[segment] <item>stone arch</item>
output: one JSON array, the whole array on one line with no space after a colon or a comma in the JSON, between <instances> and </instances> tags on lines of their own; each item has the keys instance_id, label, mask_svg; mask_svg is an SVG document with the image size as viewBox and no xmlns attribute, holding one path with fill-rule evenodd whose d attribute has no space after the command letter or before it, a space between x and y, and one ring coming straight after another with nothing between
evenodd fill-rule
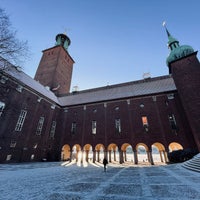
<instances>
[{"instance_id":1,"label":"stone arch","mask_svg":"<svg viewBox=\"0 0 200 200\"><path fill-rule=\"evenodd\" d=\"M97 162L103 161L103 158L106 157L105 146L102 144L97 144L95 147L95 157L97 158ZM96 154L97 152L97 156Z\"/></svg>"},{"instance_id":2,"label":"stone arch","mask_svg":"<svg viewBox=\"0 0 200 200\"><path fill-rule=\"evenodd\" d=\"M113 162L114 160L114 162L118 161L119 155L118 146L114 143L112 143L108 145L108 160L109 162Z\"/></svg>"},{"instance_id":3,"label":"stone arch","mask_svg":"<svg viewBox=\"0 0 200 200\"><path fill-rule=\"evenodd\" d=\"M182 150L183 148L184 147L180 144L176 142L173 142L169 144L169 152L170 152L178 150Z\"/></svg>"},{"instance_id":4,"label":"stone arch","mask_svg":"<svg viewBox=\"0 0 200 200\"><path fill-rule=\"evenodd\" d=\"M128 161L131 162L129 161L133 162L133 156L134 158L133 154L133 150L132 145L128 143L124 143L121 147L122 154L123 158L122 156L122 162L126 162Z\"/></svg>"},{"instance_id":5,"label":"stone arch","mask_svg":"<svg viewBox=\"0 0 200 200\"><path fill-rule=\"evenodd\" d=\"M152 151L152 155L154 162L165 162L165 164L168 160L167 157L167 153L165 149L164 145L158 142L154 142L156 143L153 143L151 147Z\"/></svg>"},{"instance_id":6,"label":"stone arch","mask_svg":"<svg viewBox=\"0 0 200 200\"><path fill-rule=\"evenodd\" d=\"M85 146L84 144L83 151L83 160L87 162L90 160L92 160L93 156L93 152L92 145L90 144L86 144Z\"/></svg>"},{"instance_id":7,"label":"stone arch","mask_svg":"<svg viewBox=\"0 0 200 200\"><path fill-rule=\"evenodd\" d=\"M75 158L77 162L81 160L82 155L81 154L81 146L79 144L75 144L72 148L72 157L73 161Z\"/></svg>"},{"instance_id":8,"label":"stone arch","mask_svg":"<svg viewBox=\"0 0 200 200\"><path fill-rule=\"evenodd\" d=\"M150 162L149 155L148 156L149 149L147 145L143 143L138 143L136 146L137 156L138 162L141 163L146 164L144 163Z\"/></svg>"},{"instance_id":9,"label":"stone arch","mask_svg":"<svg viewBox=\"0 0 200 200\"><path fill-rule=\"evenodd\" d=\"M71 149L69 145L67 144L66 144L62 147L61 156L61 160L64 161L70 160L71 156L71 150L70 152Z\"/></svg>"}]
</instances>

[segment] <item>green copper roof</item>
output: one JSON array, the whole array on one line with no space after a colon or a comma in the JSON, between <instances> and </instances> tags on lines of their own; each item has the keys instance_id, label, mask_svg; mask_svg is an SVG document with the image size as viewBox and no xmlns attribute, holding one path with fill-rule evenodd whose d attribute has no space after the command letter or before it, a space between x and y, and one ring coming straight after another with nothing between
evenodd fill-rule
<instances>
[{"instance_id":1,"label":"green copper roof","mask_svg":"<svg viewBox=\"0 0 200 200\"><path fill-rule=\"evenodd\" d=\"M193 53L194 51L194 50L191 46L187 45L181 45L183 46L179 46L175 48L170 52L169 56L168 56L166 61L168 66L169 66L170 63L174 61L184 57Z\"/></svg>"},{"instance_id":2,"label":"green copper roof","mask_svg":"<svg viewBox=\"0 0 200 200\"><path fill-rule=\"evenodd\" d=\"M69 38L66 34L58 34L56 37L56 45L59 46L59 45L64 47L65 49L66 51L71 43L70 39Z\"/></svg>"},{"instance_id":3,"label":"green copper roof","mask_svg":"<svg viewBox=\"0 0 200 200\"><path fill-rule=\"evenodd\" d=\"M171 35L167 29L166 27L165 27L168 37L168 46L170 50L170 53L168 57L167 58L166 62L169 67L170 63L174 61L184 57L188 55L189 55L194 52L194 50L191 46L187 45L181 45L180 47L179 42L179 41L173 37Z\"/></svg>"}]
</instances>

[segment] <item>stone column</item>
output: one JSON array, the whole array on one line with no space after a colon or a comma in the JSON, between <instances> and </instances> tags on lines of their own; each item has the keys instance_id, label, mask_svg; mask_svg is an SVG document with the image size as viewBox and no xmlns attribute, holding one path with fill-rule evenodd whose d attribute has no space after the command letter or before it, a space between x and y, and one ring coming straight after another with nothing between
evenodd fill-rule
<instances>
[{"instance_id":1,"label":"stone column","mask_svg":"<svg viewBox=\"0 0 200 200\"><path fill-rule=\"evenodd\" d=\"M109 161L107 162L111 162L111 150L109 150Z\"/></svg>"},{"instance_id":2,"label":"stone column","mask_svg":"<svg viewBox=\"0 0 200 200\"><path fill-rule=\"evenodd\" d=\"M125 150L124 153L124 160L127 161L127 155Z\"/></svg>"},{"instance_id":3,"label":"stone column","mask_svg":"<svg viewBox=\"0 0 200 200\"><path fill-rule=\"evenodd\" d=\"M165 163L169 162L168 158L167 153L166 151L163 151L164 156L165 160Z\"/></svg>"},{"instance_id":4,"label":"stone column","mask_svg":"<svg viewBox=\"0 0 200 200\"><path fill-rule=\"evenodd\" d=\"M84 149L82 152L82 158L81 163L84 163L86 160L86 151Z\"/></svg>"},{"instance_id":5,"label":"stone column","mask_svg":"<svg viewBox=\"0 0 200 200\"><path fill-rule=\"evenodd\" d=\"M119 162L120 164L124 163L123 156L123 151L121 150L119 150Z\"/></svg>"},{"instance_id":6,"label":"stone column","mask_svg":"<svg viewBox=\"0 0 200 200\"><path fill-rule=\"evenodd\" d=\"M88 162L89 150L86 150L85 152L86 156L85 154L86 162Z\"/></svg>"},{"instance_id":7,"label":"stone column","mask_svg":"<svg viewBox=\"0 0 200 200\"><path fill-rule=\"evenodd\" d=\"M72 154L73 150L70 150L70 163L72 160Z\"/></svg>"},{"instance_id":8,"label":"stone column","mask_svg":"<svg viewBox=\"0 0 200 200\"><path fill-rule=\"evenodd\" d=\"M97 150L97 162L101 161L100 160L100 152L101 151Z\"/></svg>"},{"instance_id":9,"label":"stone column","mask_svg":"<svg viewBox=\"0 0 200 200\"><path fill-rule=\"evenodd\" d=\"M148 158L148 162L149 161L151 165L154 165L152 154L152 152L151 151L147 151Z\"/></svg>"},{"instance_id":10,"label":"stone column","mask_svg":"<svg viewBox=\"0 0 200 200\"><path fill-rule=\"evenodd\" d=\"M133 151L134 155L134 164L138 164L138 157L137 150L135 150Z\"/></svg>"},{"instance_id":11,"label":"stone column","mask_svg":"<svg viewBox=\"0 0 200 200\"><path fill-rule=\"evenodd\" d=\"M95 163L96 159L96 150L94 150L93 153L93 163Z\"/></svg>"},{"instance_id":12,"label":"stone column","mask_svg":"<svg viewBox=\"0 0 200 200\"><path fill-rule=\"evenodd\" d=\"M79 150L77 150L76 153L76 162L78 162L79 154Z\"/></svg>"},{"instance_id":13,"label":"stone column","mask_svg":"<svg viewBox=\"0 0 200 200\"><path fill-rule=\"evenodd\" d=\"M104 150L104 159L105 157L108 161L107 156L107 152L108 151Z\"/></svg>"},{"instance_id":14,"label":"stone column","mask_svg":"<svg viewBox=\"0 0 200 200\"><path fill-rule=\"evenodd\" d=\"M163 162L162 151L159 151L161 162Z\"/></svg>"},{"instance_id":15,"label":"stone column","mask_svg":"<svg viewBox=\"0 0 200 200\"><path fill-rule=\"evenodd\" d=\"M116 150L113 150L114 156L114 161L116 161Z\"/></svg>"}]
</instances>

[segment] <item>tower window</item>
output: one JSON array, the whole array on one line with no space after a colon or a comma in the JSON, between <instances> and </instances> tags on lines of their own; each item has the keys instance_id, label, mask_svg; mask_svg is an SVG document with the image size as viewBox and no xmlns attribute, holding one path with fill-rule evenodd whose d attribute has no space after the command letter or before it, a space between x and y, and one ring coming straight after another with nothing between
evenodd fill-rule
<instances>
[{"instance_id":1,"label":"tower window","mask_svg":"<svg viewBox=\"0 0 200 200\"><path fill-rule=\"evenodd\" d=\"M21 110L17 123L15 129L15 131L21 131L26 117L27 111L25 110Z\"/></svg>"},{"instance_id":2,"label":"tower window","mask_svg":"<svg viewBox=\"0 0 200 200\"><path fill-rule=\"evenodd\" d=\"M94 119L92 122L92 134L96 134L97 124L97 123Z\"/></svg>"},{"instance_id":3,"label":"tower window","mask_svg":"<svg viewBox=\"0 0 200 200\"><path fill-rule=\"evenodd\" d=\"M115 128L117 133L121 133L121 120L119 119L115 119Z\"/></svg>"},{"instance_id":4,"label":"tower window","mask_svg":"<svg viewBox=\"0 0 200 200\"><path fill-rule=\"evenodd\" d=\"M149 126L147 116L142 116L142 120L143 126L145 131L148 132L149 128Z\"/></svg>"},{"instance_id":5,"label":"tower window","mask_svg":"<svg viewBox=\"0 0 200 200\"><path fill-rule=\"evenodd\" d=\"M37 135L41 135L42 130L44 122L44 117L40 117L40 119L39 119L37 127L36 132Z\"/></svg>"},{"instance_id":6,"label":"tower window","mask_svg":"<svg viewBox=\"0 0 200 200\"><path fill-rule=\"evenodd\" d=\"M77 126L76 122L73 122L71 126L71 133L74 134L76 133Z\"/></svg>"},{"instance_id":7,"label":"tower window","mask_svg":"<svg viewBox=\"0 0 200 200\"><path fill-rule=\"evenodd\" d=\"M51 138L54 138L56 127L56 121L53 121L51 126L50 135Z\"/></svg>"}]
</instances>

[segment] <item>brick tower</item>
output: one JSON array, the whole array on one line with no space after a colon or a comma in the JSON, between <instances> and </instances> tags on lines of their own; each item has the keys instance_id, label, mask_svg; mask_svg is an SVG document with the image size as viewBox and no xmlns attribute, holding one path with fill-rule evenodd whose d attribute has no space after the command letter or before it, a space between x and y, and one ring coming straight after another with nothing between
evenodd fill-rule
<instances>
[{"instance_id":1,"label":"brick tower","mask_svg":"<svg viewBox=\"0 0 200 200\"><path fill-rule=\"evenodd\" d=\"M34 79L40 82L42 85L47 86L58 96L68 93L69 93L70 89L72 75L73 67L74 60L71 57L68 52L68 48L71 42L68 36L64 34L58 34L56 37L56 44L54 47L44 50L43 53L42 57L35 75Z\"/></svg>"},{"instance_id":2,"label":"brick tower","mask_svg":"<svg viewBox=\"0 0 200 200\"><path fill-rule=\"evenodd\" d=\"M169 68L169 72L172 76L174 80L176 86L187 117L196 143L199 151L200 151L200 65L199 61L197 57L197 52L195 52L191 46L185 45L179 45L179 41L171 36L167 29L166 29L168 37L168 44L170 51L170 53L167 59L167 64Z\"/></svg>"}]
</instances>

